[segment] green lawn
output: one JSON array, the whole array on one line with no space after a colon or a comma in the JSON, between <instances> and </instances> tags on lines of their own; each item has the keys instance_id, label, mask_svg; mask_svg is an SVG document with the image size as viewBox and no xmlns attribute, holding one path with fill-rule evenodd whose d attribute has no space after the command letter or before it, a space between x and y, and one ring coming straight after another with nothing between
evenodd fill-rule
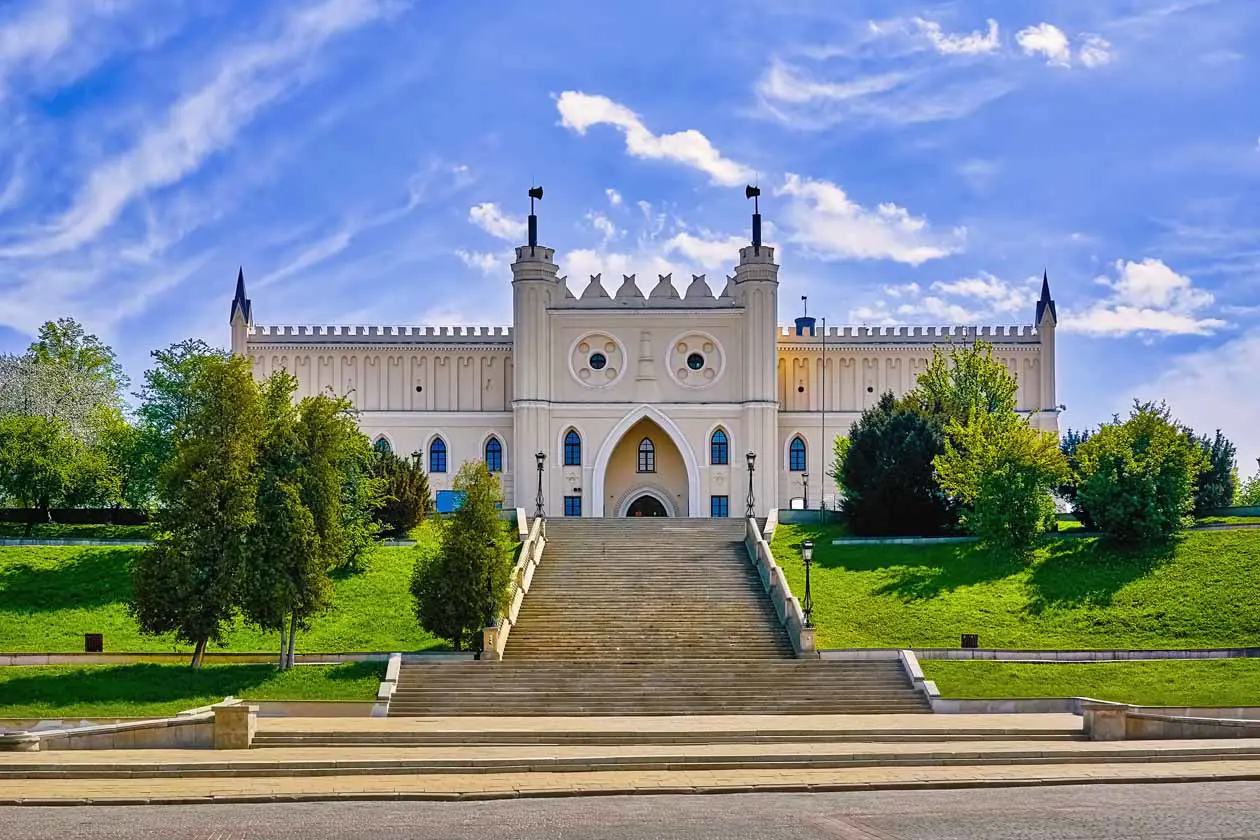
<instances>
[{"instance_id":1,"label":"green lawn","mask_svg":"<svg viewBox=\"0 0 1260 840\"><path fill-rule=\"evenodd\" d=\"M1007 662L919 660L926 677L936 682L943 698L985 698L1082 697L1143 705L1260 706L1260 660L1250 659L1080 663L1011 663Z\"/></svg>"},{"instance_id":2,"label":"green lawn","mask_svg":"<svg viewBox=\"0 0 1260 840\"><path fill-rule=\"evenodd\" d=\"M125 540L146 540L151 538L152 533L150 525L112 525L94 524L74 525L45 523L29 526L20 523L0 522L0 538L43 539Z\"/></svg>"},{"instance_id":3,"label":"green lawn","mask_svg":"<svg viewBox=\"0 0 1260 840\"><path fill-rule=\"evenodd\" d=\"M1030 562L1016 563L994 558L974 544L912 545L831 545L835 532L822 526L780 525L773 538L774 553L798 598L804 592L804 572L797 545L807 537L815 541L812 587L818 647L958 647L961 633L977 633L982 647L1025 648L1158 648L1260 645L1260 530L1193 531L1167 550L1131 553L1113 550L1096 538L1047 537Z\"/></svg>"},{"instance_id":4,"label":"green lawn","mask_svg":"<svg viewBox=\"0 0 1260 840\"><path fill-rule=\"evenodd\" d=\"M140 547L23 547L0 547L0 652L82 652L84 632L103 632L106 652L132 652L191 651L167 637L143 636L125 609L131 592L127 569ZM298 634L297 652L381 651L417 651L445 644L424 632L416 622L408 587L413 566L419 554L437 549L437 529L431 525L419 533L417 546L397 548L377 547L373 552L367 572L335 580L332 611L314 619L311 631ZM278 634L262 632L241 622L226 634L224 646L211 646L210 650L251 652L278 649Z\"/></svg>"},{"instance_id":5,"label":"green lawn","mask_svg":"<svg viewBox=\"0 0 1260 840\"><path fill-rule=\"evenodd\" d=\"M172 715L180 711L217 702L229 695L258 700L291 700L308 699L373 701L385 668L384 662L359 662L334 665L300 666L283 673L271 665L208 665L197 671L183 665L142 664L121 666L13 666L0 668L0 718L57 717L131 717Z\"/></svg>"}]
</instances>

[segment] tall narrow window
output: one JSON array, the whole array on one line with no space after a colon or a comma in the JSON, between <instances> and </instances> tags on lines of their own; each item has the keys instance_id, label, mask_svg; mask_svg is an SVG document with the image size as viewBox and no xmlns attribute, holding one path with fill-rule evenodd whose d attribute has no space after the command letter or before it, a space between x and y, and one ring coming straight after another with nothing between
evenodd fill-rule
<instances>
[{"instance_id":1,"label":"tall narrow window","mask_svg":"<svg viewBox=\"0 0 1260 840\"><path fill-rule=\"evenodd\" d=\"M486 442L485 449L485 461L488 471L494 473L498 473L503 471L503 454L501 442L496 437L492 437Z\"/></svg>"},{"instance_id":2,"label":"tall narrow window","mask_svg":"<svg viewBox=\"0 0 1260 840\"><path fill-rule=\"evenodd\" d=\"M724 430L719 428L712 433L711 440L711 446L710 459L711 465L727 465L729 462L729 444L728 437Z\"/></svg>"},{"instance_id":3,"label":"tall narrow window","mask_svg":"<svg viewBox=\"0 0 1260 840\"><path fill-rule=\"evenodd\" d=\"M566 434L564 440L564 466L580 466L582 462L581 439L576 430L570 429Z\"/></svg>"},{"instance_id":4,"label":"tall narrow window","mask_svg":"<svg viewBox=\"0 0 1260 840\"><path fill-rule=\"evenodd\" d=\"M383 436L376 439L373 444L373 448L375 452L381 455L387 455L392 454L392 448L390 442Z\"/></svg>"},{"instance_id":5,"label":"tall narrow window","mask_svg":"<svg viewBox=\"0 0 1260 840\"><path fill-rule=\"evenodd\" d=\"M447 473L447 447L444 441L440 437L434 439L430 446L429 457L429 473Z\"/></svg>"},{"instance_id":6,"label":"tall narrow window","mask_svg":"<svg viewBox=\"0 0 1260 840\"><path fill-rule=\"evenodd\" d=\"M652 473L656 472L655 456L655 450L652 441L648 438L644 438L641 442L638 449L638 473Z\"/></svg>"},{"instance_id":7,"label":"tall narrow window","mask_svg":"<svg viewBox=\"0 0 1260 840\"><path fill-rule=\"evenodd\" d=\"M789 448L789 470L795 472L805 472L807 468L806 445L801 437L797 436L792 441Z\"/></svg>"}]
</instances>

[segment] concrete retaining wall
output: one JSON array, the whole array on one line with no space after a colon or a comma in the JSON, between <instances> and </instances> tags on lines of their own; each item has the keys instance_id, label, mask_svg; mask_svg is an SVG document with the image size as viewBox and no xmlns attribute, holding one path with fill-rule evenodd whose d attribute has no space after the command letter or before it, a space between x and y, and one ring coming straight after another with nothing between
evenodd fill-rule
<instances>
[{"instance_id":1,"label":"concrete retaining wall","mask_svg":"<svg viewBox=\"0 0 1260 840\"><path fill-rule=\"evenodd\" d=\"M1189 708L1181 709L1186 714L1172 714L1168 708L1135 706L1091 700L1081 702L1084 731L1089 738L1096 741L1184 739L1260 738L1260 714L1250 719L1239 715L1260 712L1254 708L1236 708L1228 710L1229 716L1214 716L1209 713L1214 710Z\"/></svg>"},{"instance_id":2,"label":"concrete retaining wall","mask_svg":"<svg viewBox=\"0 0 1260 840\"><path fill-rule=\"evenodd\" d=\"M1147 650L1025 650L1003 649L917 648L912 650L919 660L983 660L1021 662L1065 663L1082 662L1162 660L1244 658L1260 658L1260 648L1254 647L1234 648ZM826 659L860 659L889 660L899 658L899 648L862 648L858 649L827 649L819 651L819 657Z\"/></svg>"}]
</instances>

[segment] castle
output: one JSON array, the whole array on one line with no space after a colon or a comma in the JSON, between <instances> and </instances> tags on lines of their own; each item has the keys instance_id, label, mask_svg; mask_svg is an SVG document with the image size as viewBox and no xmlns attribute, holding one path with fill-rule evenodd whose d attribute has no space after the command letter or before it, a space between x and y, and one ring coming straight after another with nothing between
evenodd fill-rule
<instances>
[{"instance_id":1,"label":"castle","mask_svg":"<svg viewBox=\"0 0 1260 840\"><path fill-rule=\"evenodd\" d=\"M537 218L530 212L529 244L516 248L512 271L513 326L495 328L356 326L258 326L240 272L230 314L231 350L250 359L259 379L282 367L297 376L300 397L328 390L350 396L375 447L420 460L443 507L460 463L480 458L502 479L506 507L543 508L548 516L742 517L750 504L758 516L772 508L834 506L836 487L828 475L835 441L884 392L905 393L932 359L933 348L984 339L1019 382L1018 408L1037 428L1058 432L1055 368L1056 309L1045 278L1033 325L999 327L818 327L815 318L801 317L789 328L778 326L778 272L773 248L760 243L760 213L754 215L752 244L740 249L734 273L716 295L704 275L694 275L682 293L667 274L644 296L632 274L611 295L596 274L577 295L559 273L553 249L537 244Z\"/></svg>"}]
</instances>

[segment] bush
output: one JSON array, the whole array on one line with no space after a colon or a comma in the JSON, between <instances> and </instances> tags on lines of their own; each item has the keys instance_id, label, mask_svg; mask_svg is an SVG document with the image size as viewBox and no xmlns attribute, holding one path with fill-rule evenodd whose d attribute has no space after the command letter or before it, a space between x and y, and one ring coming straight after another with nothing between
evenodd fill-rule
<instances>
[{"instance_id":1,"label":"bush","mask_svg":"<svg viewBox=\"0 0 1260 840\"><path fill-rule=\"evenodd\" d=\"M412 462L389 453L378 453L372 461L372 473L385 481L383 501L374 514L375 520L380 524L382 533L392 536L404 536L433 513L434 504L426 473Z\"/></svg>"},{"instance_id":2,"label":"bush","mask_svg":"<svg viewBox=\"0 0 1260 840\"><path fill-rule=\"evenodd\" d=\"M1257 469L1256 474L1241 485L1236 495L1235 504L1239 506L1260 506L1260 469ZM1257 459L1257 464L1260 465L1260 459Z\"/></svg>"},{"instance_id":3,"label":"bush","mask_svg":"<svg viewBox=\"0 0 1260 840\"><path fill-rule=\"evenodd\" d=\"M1087 512L1079 504L1076 477L1079 471L1079 462L1077 451L1080 445L1090 438L1091 432L1087 430L1078 430L1068 429L1060 442L1060 449L1065 457L1068 468L1068 472L1064 480L1056 490L1057 494L1068 503L1077 519L1085 529L1091 530L1095 527Z\"/></svg>"},{"instance_id":4,"label":"bush","mask_svg":"<svg viewBox=\"0 0 1260 840\"><path fill-rule=\"evenodd\" d=\"M1195 490L1194 513L1196 517L1203 517L1211 511L1231 506L1238 488L1236 457L1236 446L1217 429L1214 437L1202 436L1195 439L1205 455L1205 467L1199 475Z\"/></svg>"},{"instance_id":5,"label":"bush","mask_svg":"<svg viewBox=\"0 0 1260 840\"><path fill-rule=\"evenodd\" d=\"M918 413L898 403L891 393L885 393L876 405L866 410L852 428L846 444L838 453L832 475L843 490L842 508L854 533L866 536L891 535L936 535L954 526L958 519L956 507L937 483L932 460L946 450L942 429Z\"/></svg>"},{"instance_id":6,"label":"bush","mask_svg":"<svg viewBox=\"0 0 1260 840\"><path fill-rule=\"evenodd\" d=\"M1190 524L1198 478L1208 459L1198 442L1171 418L1166 404L1136 403L1127 421L1107 423L1077 448L1077 501L1097 528L1120 541L1140 543L1165 540Z\"/></svg>"}]
</instances>

